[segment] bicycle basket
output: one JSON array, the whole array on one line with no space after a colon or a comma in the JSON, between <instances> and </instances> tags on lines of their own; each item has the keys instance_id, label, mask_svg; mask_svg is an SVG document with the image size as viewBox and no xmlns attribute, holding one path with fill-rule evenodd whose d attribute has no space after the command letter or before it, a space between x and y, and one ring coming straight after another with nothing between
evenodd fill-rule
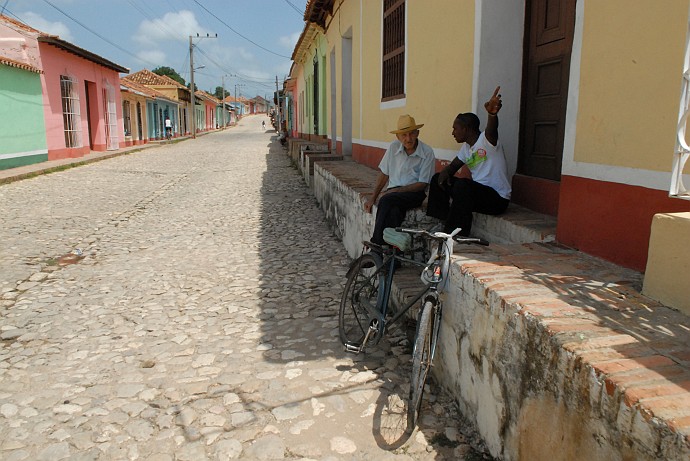
<instances>
[{"instance_id":1,"label":"bicycle basket","mask_svg":"<svg viewBox=\"0 0 690 461\"><path fill-rule=\"evenodd\" d=\"M412 237L408 234L403 232L399 232L392 228L385 228L383 234L384 241L389 244L400 249L401 251L406 252L410 250L412 246Z\"/></svg>"}]
</instances>

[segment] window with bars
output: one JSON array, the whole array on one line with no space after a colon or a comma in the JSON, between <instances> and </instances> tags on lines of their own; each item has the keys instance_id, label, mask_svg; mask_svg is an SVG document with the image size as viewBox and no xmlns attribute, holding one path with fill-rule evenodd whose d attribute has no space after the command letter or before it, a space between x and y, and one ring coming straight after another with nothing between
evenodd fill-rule
<instances>
[{"instance_id":1,"label":"window with bars","mask_svg":"<svg viewBox=\"0 0 690 461\"><path fill-rule=\"evenodd\" d=\"M405 28L405 0L384 0L383 7L383 41L382 72L382 101L388 101L405 97L405 45L406 41Z\"/></svg>"},{"instance_id":2,"label":"window with bars","mask_svg":"<svg viewBox=\"0 0 690 461\"><path fill-rule=\"evenodd\" d=\"M123 121L125 136L131 136L131 112L130 101L123 101Z\"/></svg>"},{"instance_id":3,"label":"window with bars","mask_svg":"<svg viewBox=\"0 0 690 461\"><path fill-rule=\"evenodd\" d=\"M117 122L116 103L114 89L106 80L104 89L103 91L105 120L106 136L106 146L107 150L117 150L119 147L119 143L117 129Z\"/></svg>"},{"instance_id":4,"label":"window with bars","mask_svg":"<svg viewBox=\"0 0 690 461\"><path fill-rule=\"evenodd\" d=\"M60 76L61 93L65 142L65 146L68 148L82 147L80 119L80 110L79 97L77 89L76 80L68 76Z\"/></svg>"}]
</instances>

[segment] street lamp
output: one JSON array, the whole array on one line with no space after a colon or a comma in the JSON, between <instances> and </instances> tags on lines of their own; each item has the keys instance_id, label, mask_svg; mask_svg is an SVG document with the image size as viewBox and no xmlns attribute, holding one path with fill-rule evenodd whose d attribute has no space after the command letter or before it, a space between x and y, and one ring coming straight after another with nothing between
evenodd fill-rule
<instances>
[{"instance_id":1,"label":"street lamp","mask_svg":"<svg viewBox=\"0 0 690 461\"><path fill-rule=\"evenodd\" d=\"M192 118L192 138L196 138L196 121L195 110L194 70L204 68L205 66L200 66L195 69L193 62L193 36L189 34L189 44L190 66L190 88L191 92ZM214 37L207 33L205 37L201 36L197 32L196 37L199 38L218 38L216 33Z\"/></svg>"}]
</instances>

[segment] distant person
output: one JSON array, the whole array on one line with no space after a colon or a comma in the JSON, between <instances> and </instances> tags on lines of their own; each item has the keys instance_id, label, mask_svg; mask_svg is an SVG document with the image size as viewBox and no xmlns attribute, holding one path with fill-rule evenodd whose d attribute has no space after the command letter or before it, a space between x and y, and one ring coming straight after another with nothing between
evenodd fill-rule
<instances>
[{"instance_id":1,"label":"distant person","mask_svg":"<svg viewBox=\"0 0 690 461\"><path fill-rule=\"evenodd\" d=\"M172 137L172 123L169 117L166 116L165 121L165 135L168 140Z\"/></svg>"},{"instance_id":2,"label":"distant person","mask_svg":"<svg viewBox=\"0 0 690 461\"><path fill-rule=\"evenodd\" d=\"M260 122L262 123L262 128L265 132L265 125L266 127L265 122L265 121Z\"/></svg>"},{"instance_id":3,"label":"distant person","mask_svg":"<svg viewBox=\"0 0 690 461\"><path fill-rule=\"evenodd\" d=\"M424 124L417 124L414 118L409 115L401 115L398 121L396 130L390 131L398 138L389 145L379 165L379 173L373 193L364 205L365 212L371 213L373 205L378 201L377 213L375 220L375 226L371 242L381 245L385 243L383 237L384 229L390 227L395 228L401 225L408 210L421 206L426 196L426 189L434 173L435 159L433 148L418 140L419 130Z\"/></svg>"},{"instance_id":4,"label":"distant person","mask_svg":"<svg viewBox=\"0 0 690 461\"><path fill-rule=\"evenodd\" d=\"M480 132L480 120L475 113L461 113L454 120L452 134L456 141L463 144L454 160L432 179L430 185L427 215L443 220L445 224L444 232L450 232L460 226L462 236L469 236L473 218L473 212L495 215L505 212L509 204L511 195L511 184L508 175L504 151L498 137L498 114L502 105L499 85L484 106L488 114L488 118L485 132ZM471 172L471 178L458 178L453 175L465 164Z\"/></svg>"}]
</instances>

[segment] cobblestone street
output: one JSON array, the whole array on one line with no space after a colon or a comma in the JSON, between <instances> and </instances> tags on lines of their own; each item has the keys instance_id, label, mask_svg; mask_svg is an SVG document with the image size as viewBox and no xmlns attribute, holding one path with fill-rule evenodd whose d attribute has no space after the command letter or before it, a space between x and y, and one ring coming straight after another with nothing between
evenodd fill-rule
<instances>
[{"instance_id":1,"label":"cobblestone street","mask_svg":"<svg viewBox=\"0 0 690 461\"><path fill-rule=\"evenodd\" d=\"M465 432L452 402L432 385L419 428L406 440L400 402L407 394L409 354L402 333L362 357L345 354L338 339L337 314L349 258L325 223L315 200L273 135L260 129L262 117L249 117L232 129L0 186L0 460L146 460L150 461L254 459L391 460L478 460L484 457L473 449L475 437Z\"/></svg>"}]
</instances>

